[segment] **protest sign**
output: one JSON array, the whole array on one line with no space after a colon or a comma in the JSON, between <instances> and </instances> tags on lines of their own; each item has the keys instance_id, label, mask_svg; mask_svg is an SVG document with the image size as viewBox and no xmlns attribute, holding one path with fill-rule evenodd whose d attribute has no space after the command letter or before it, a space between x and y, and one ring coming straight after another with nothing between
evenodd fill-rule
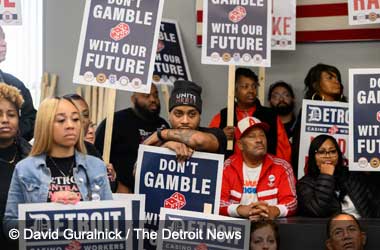
<instances>
[{"instance_id":1,"label":"protest sign","mask_svg":"<svg viewBox=\"0 0 380 250\"><path fill-rule=\"evenodd\" d=\"M133 233L133 248L134 250L138 250L143 249L143 242L138 240L137 236L137 232L136 229L139 228L143 228L144 224L143 222L145 218L145 195L132 194L118 193L113 193L113 200L127 201L131 203L132 209L131 208L132 213Z\"/></svg>"},{"instance_id":2,"label":"protest sign","mask_svg":"<svg viewBox=\"0 0 380 250\"><path fill-rule=\"evenodd\" d=\"M205 204L211 204L213 213L217 214L219 210L223 163L224 155L196 152L189 160L183 163L177 162L175 153L168 149L164 148L140 145L138 154L136 172L135 193L146 195L146 223L145 228L153 230L157 230L158 225L160 208L162 207L180 209L195 211L203 211ZM155 241L150 241L150 245L156 245Z\"/></svg>"},{"instance_id":3,"label":"protest sign","mask_svg":"<svg viewBox=\"0 0 380 250\"><path fill-rule=\"evenodd\" d=\"M178 23L173 20L162 20L160 27L159 38L157 47L157 51L154 70L153 77L153 82L158 84L162 84L173 85L174 81L179 80L191 80L191 77L184 48Z\"/></svg>"},{"instance_id":4,"label":"protest sign","mask_svg":"<svg viewBox=\"0 0 380 250\"><path fill-rule=\"evenodd\" d=\"M77 83L137 92L149 93L151 84L158 39L158 35L163 5L163 0L152 1L148 0L126 1L106 0L87 0L85 8L77 55L73 81Z\"/></svg>"},{"instance_id":5,"label":"protest sign","mask_svg":"<svg viewBox=\"0 0 380 250\"><path fill-rule=\"evenodd\" d=\"M231 0L204 0L203 24L202 59L202 64L237 65L270 67L271 59L271 44L272 22L271 14L272 8L272 1L252 0L243 0L239 1Z\"/></svg>"},{"instance_id":6,"label":"protest sign","mask_svg":"<svg viewBox=\"0 0 380 250\"><path fill-rule=\"evenodd\" d=\"M380 68L376 69L349 69L349 108L350 112L349 119L350 130L349 135L349 169L355 171L380 171L380 105Z\"/></svg>"},{"instance_id":7,"label":"protest sign","mask_svg":"<svg viewBox=\"0 0 380 250\"><path fill-rule=\"evenodd\" d=\"M272 50L295 50L296 40L296 0L285 1L281 0L273 0L272 11Z\"/></svg>"},{"instance_id":8,"label":"protest sign","mask_svg":"<svg viewBox=\"0 0 380 250\"><path fill-rule=\"evenodd\" d=\"M188 211L161 208L159 232L157 250L180 249L217 249L248 250L249 248L250 236L250 221L236 218Z\"/></svg>"},{"instance_id":9,"label":"protest sign","mask_svg":"<svg viewBox=\"0 0 380 250\"><path fill-rule=\"evenodd\" d=\"M352 25L360 25L367 24L380 23L380 1L378 0L348 0L349 16L349 24Z\"/></svg>"},{"instance_id":10,"label":"protest sign","mask_svg":"<svg viewBox=\"0 0 380 250\"><path fill-rule=\"evenodd\" d=\"M19 211L20 249L43 249L47 247L51 249L132 249L131 203L127 201L92 201L90 202L80 202L75 205L67 205L56 203L47 203L19 204Z\"/></svg>"},{"instance_id":11,"label":"protest sign","mask_svg":"<svg viewBox=\"0 0 380 250\"><path fill-rule=\"evenodd\" d=\"M21 0L4 0L0 1L0 25L22 25L21 4Z\"/></svg>"},{"instance_id":12,"label":"protest sign","mask_svg":"<svg viewBox=\"0 0 380 250\"><path fill-rule=\"evenodd\" d=\"M298 170L297 178L301 178L304 174L304 168L306 165L310 143L317 136L321 134L327 134L333 136L336 140L346 160L348 157L348 144L347 146L349 125L348 119L349 115L348 108L348 103L336 102L328 102L309 100L303 100L302 110L301 131L300 138L301 138L299 151Z\"/></svg>"}]
</instances>

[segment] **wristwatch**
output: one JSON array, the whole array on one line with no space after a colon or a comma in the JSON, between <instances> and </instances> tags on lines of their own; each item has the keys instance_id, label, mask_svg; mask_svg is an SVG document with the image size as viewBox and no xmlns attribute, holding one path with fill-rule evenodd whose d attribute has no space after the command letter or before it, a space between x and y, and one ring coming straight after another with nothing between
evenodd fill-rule
<instances>
[{"instance_id":1,"label":"wristwatch","mask_svg":"<svg viewBox=\"0 0 380 250\"><path fill-rule=\"evenodd\" d=\"M164 142L165 141L164 138L163 138L161 133L163 129L162 128L158 128L157 131L157 136L160 141Z\"/></svg>"}]
</instances>

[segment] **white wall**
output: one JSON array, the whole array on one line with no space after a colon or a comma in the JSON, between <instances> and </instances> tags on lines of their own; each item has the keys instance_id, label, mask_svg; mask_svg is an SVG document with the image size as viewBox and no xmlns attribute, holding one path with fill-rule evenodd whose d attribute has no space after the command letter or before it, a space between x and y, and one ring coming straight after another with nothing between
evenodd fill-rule
<instances>
[{"instance_id":1,"label":"white wall","mask_svg":"<svg viewBox=\"0 0 380 250\"><path fill-rule=\"evenodd\" d=\"M284 52L276 51L272 52L272 67L266 70L267 86L274 81L283 80L292 84L295 89L299 104L303 94L303 80L309 68L320 62L335 65L341 72L346 95L348 88L348 68L380 68L380 41L377 42L345 43L327 43L297 44L296 51L290 52ZM58 73L60 78L58 90L59 95L74 91L75 87L72 83L72 79L77 47L81 25L82 16L85 0L45 0L45 18L44 23L45 27L44 50L44 71L54 72ZM200 63L201 57L201 49L196 46L196 16L194 0L165 0L163 17L178 20L182 34L192 76L194 81L200 84L203 88L203 103L202 125L207 125L213 115L226 105L227 85L227 76L228 68L224 66L203 65ZM118 91L116 109L121 109L130 106L129 98L130 94Z\"/></svg>"}]
</instances>

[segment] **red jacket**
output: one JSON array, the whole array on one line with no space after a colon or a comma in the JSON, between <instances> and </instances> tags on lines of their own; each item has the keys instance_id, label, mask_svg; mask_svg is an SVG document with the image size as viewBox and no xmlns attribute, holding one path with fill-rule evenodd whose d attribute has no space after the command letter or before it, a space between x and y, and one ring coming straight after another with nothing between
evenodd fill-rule
<instances>
[{"instance_id":1,"label":"red jacket","mask_svg":"<svg viewBox=\"0 0 380 250\"><path fill-rule=\"evenodd\" d=\"M289 216L295 214L297 207L297 203L295 183L296 182L291 165L286 161L266 153L263 163L259 179L257 185L257 195L259 201L266 201L270 205L276 205L280 211L280 217ZM220 213L222 215L230 215L228 212L228 207L234 204L239 204L242 198L243 184L243 159L241 154L235 154L225 161L223 173L222 190L221 194Z\"/></svg>"}]
</instances>

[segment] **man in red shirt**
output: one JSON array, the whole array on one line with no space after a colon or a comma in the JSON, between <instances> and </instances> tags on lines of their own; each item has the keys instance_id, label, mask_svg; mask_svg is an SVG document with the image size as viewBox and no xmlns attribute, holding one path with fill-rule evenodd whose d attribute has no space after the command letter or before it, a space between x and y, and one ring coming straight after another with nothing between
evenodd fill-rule
<instances>
[{"instance_id":1,"label":"man in red shirt","mask_svg":"<svg viewBox=\"0 0 380 250\"><path fill-rule=\"evenodd\" d=\"M258 77L254 72L246 68L239 68L236 70L235 83L235 98L236 100L234 114L234 127L242 119L248 116L254 116L270 125L270 131L267 133L268 147L268 152L278 157L290 162L291 158L291 150L287 135L283 125L280 119L272 109L262 106L257 98ZM239 133L232 125L231 127L227 126L227 108L224 108L216 115L213 118L208 127L222 128L228 140L232 139L239 140ZM227 157L233 154L233 152L228 152L225 157ZM235 153L237 149L236 144L234 149Z\"/></svg>"},{"instance_id":2,"label":"man in red shirt","mask_svg":"<svg viewBox=\"0 0 380 250\"><path fill-rule=\"evenodd\" d=\"M236 217L242 217L252 219L284 217L292 215L296 213L297 203L295 185L295 179L292 168L288 162L267 153L267 141L266 134L269 130L269 125L253 117L247 117L238 122L238 129L241 134L240 138L237 142L240 151L236 153L226 161L223 175L220 210L220 214Z\"/></svg>"}]
</instances>

